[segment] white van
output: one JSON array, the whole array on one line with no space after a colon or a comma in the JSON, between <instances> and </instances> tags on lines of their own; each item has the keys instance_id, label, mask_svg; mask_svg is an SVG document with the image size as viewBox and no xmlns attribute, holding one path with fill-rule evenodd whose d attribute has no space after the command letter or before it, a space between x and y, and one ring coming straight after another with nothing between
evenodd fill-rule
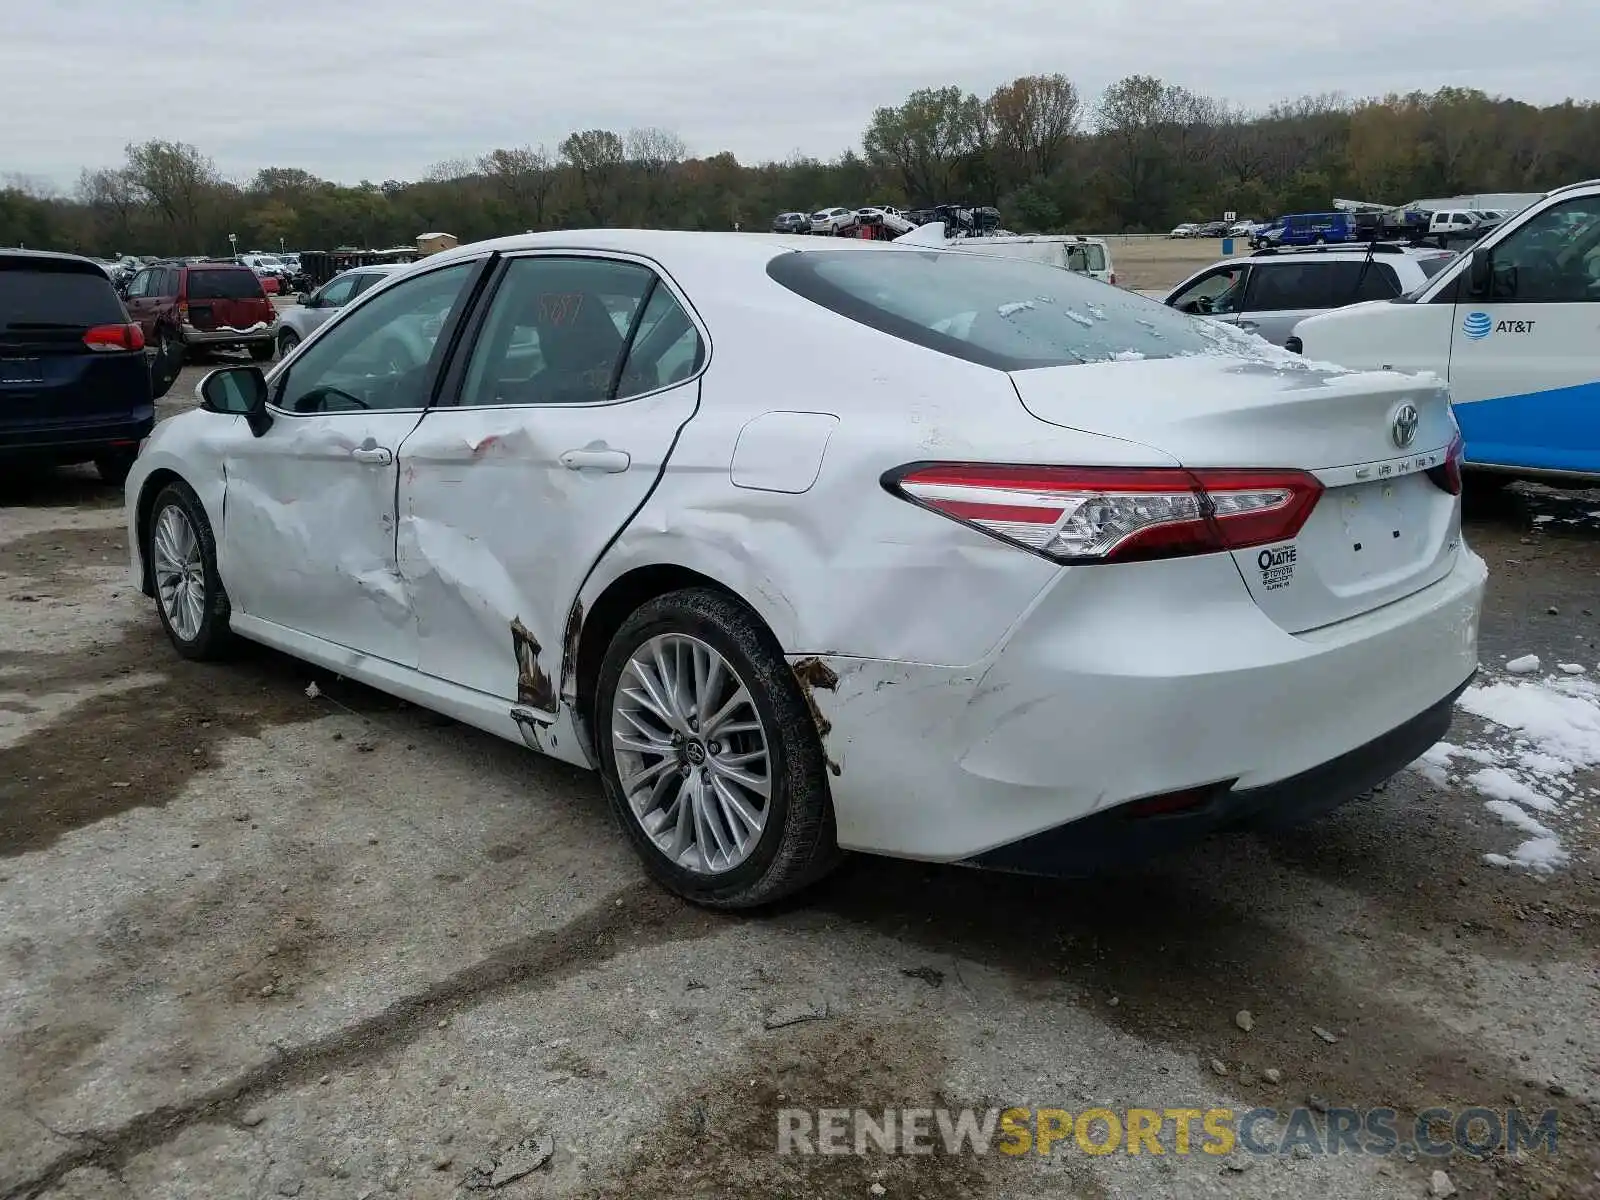
<instances>
[{"instance_id":1,"label":"white van","mask_svg":"<svg viewBox=\"0 0 1600 1200\"><path fill-rule=\"evenodd\" d=\"M1287 345L1311 358L1349 367L1431 371L1448 380L1468 464L1510 476L1591 482L1600 479L1600 179L1558 189L1504 222L1424 286L1392 300L1361 304L1307 318L1296 325ZM1393 434L1399 447L1404 423L1397 418Z\"/></svg>"},{"instance_id":2,"label":"white van","mask_svg":"<svg viewBox=\"0 0 1600 1200\"><path fill-rule=\"evenodd\" d=\"M1102 239L1077 235L1006 235L956 239L945 244L947 249L964 250L998 256L1021 258L1087 275L1114 285L1116 281L1109 245Z\"/></svg>"}]
</instances>

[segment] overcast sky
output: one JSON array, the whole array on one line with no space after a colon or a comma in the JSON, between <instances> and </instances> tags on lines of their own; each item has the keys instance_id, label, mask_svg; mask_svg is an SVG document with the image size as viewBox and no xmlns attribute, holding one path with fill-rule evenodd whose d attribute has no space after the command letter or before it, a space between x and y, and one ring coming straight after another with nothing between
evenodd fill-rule
<instances>
[{"instance_id":1,"label":"overcast sky","mask_svg":"<svg viewBox=\"0 0 1600 1200\"><path fill-rule=\"evenodd\" d=\"M796 151L826 158L856 144L874 107L899 103L914 88L954 83L982 95L1020 74L1061 71L1076 82L1091 104L1104 85L1130 73L1149 74L1251 107L1307 92L1341 91L1356 96L1457 84L1543 103L1600 92L1600 4L1593 0L1042 0L390 0L48 0L10 5L0 45L0 172L28 174L70 186L83 166L117 165L127 142L158 138L194 143L240 181L265 165L298 166L339 181L413 179L435 162L520 144L554 144L572 129L655 125L679 132L695 155L731 150L743 161L783 158Z\"/></svg>"}]
</instances>

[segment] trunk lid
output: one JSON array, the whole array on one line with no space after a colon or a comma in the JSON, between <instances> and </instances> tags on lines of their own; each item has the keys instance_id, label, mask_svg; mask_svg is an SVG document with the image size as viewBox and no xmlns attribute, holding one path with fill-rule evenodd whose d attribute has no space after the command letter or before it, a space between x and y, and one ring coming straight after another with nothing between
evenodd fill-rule
<instances>
[{"instance_id":1,"label":"trunk lid","mask_svg":"<svg viewBox=\"0 0 1600 1200\"><path fill-rule=\"evenodd\" d=\"M1243 359L1208 355L1034 369L1011 373L1023 404L1034 417L1054 425L1106 434L1160 449L1187 467L1271 467L1304 469L1318 476L1326 490L1294 541L1234 552L1235 562L1250 593L1268 616L1289 632L1302 632L1343 620L1421 590L1450 572L1460 541L1459 497L1448 492L1427 472L1442 465L1457 431L1444 384L1436 378L1384 372L1350 372L1290 358ZM1415 426L1408 441L1404 436L1407 410L1415 410Z\"/></svg>"}]
</instances>

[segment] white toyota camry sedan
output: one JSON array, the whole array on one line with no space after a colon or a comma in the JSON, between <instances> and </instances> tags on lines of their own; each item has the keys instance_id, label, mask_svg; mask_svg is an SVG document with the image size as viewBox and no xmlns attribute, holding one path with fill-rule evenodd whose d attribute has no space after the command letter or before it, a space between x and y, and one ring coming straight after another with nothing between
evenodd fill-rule
<instances>
[{"instance_id":1,"label":"white toyota camry sedan","mask_svg":"<svg viewBox=\"0 0 1600 1200\"><path fill-rule=\"evenodd\" d=\"M1298 821L1371 789L1437 740L1474 669L1485 566L1461 539L1459 439L1442 384L1428 377L1340 371L1079 275L1016 259L799 238L616 230L530 235L454 248L385 278L271 369L224 367L200 384L201 407L159 425L126 483L132 569L181 655L215 657L237 636L262 643L600 774L623 830L656 878L703 905L749 907L803 887L849 850L1047 873L1090 872L1219 828Z\"/></svg>"}]
</instances>

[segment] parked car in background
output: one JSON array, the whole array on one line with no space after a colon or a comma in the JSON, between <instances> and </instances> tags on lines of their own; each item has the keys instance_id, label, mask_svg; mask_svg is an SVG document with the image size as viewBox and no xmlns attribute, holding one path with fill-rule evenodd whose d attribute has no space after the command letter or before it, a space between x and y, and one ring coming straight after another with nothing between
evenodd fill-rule
<instances>
[{"instance_id":1,"label":"parked car in background","mask_svg":"<svg viewBox=\"0 0 1600 1200\"><path fill-rule=\"evenodd\" d=\"M1301 321L1289 345L1313 358L1363 368L1427 371L1449 380L1455 412L1465 439L1467 464L1484 469L1486 479L1534 478L1593 487L1600 479L1600 237L1600 180L1557 189L1503 222L1402 303L1357 307Z\"/></svg>"},{"instance_id":2,"label":"parked car in background","mask_svg":"<svg viewBox=\"0 0 1600 1200\"><path fill-rule=\"evenodd\" d=\"M151 374L140 326L131 321L103 266L84 257L33 251L0 250L0 472L20 463L67 464L92 461L104 481L121 484L154 422Z\"/></svg>"},{"instance_id":3,"label":"parked car in background","mask_svg":"<svg viewBox=\"0 0 1600 1200\"><path fill-rule=\"evenodd\" d=\"M871 224L883 227L891 237L907 233L915 229L917 225L896 209L871 206L856 210L856 224Z\"/></svg>"},{"instance_id":4,"label":"parked car in background","mask_svg":"<svg viewBox=\"0 0 1600 1200\"><path fill-rule=\"evenodd\" d=\"M798 234L810 234L812 227L812 221L810 215L802 212L784 212L775 217L772 223L772 232Z\"/></svg>"},{"instance_id":5,"label":"parked car in background","mask_svg":"<svg viewBox=\"0 0 1600 1200\"><path fill-rule=\"evenodd\" d=\"M1226 236L1237 238L1249 238L1264 224L1253 219L1244 219L1236 221L1229 225L1226 231Z\"/></svg>"},{"instance_id":6,"label":"parked car in background","mask_svg":"<svg viewBox=\"0 0 1600 1200\"><path fill-rule=\"evenodd\" d=\"M1229 226L1228 222L1218 220L1203 223L1196 227L1191 236L1199 238L1221 238L1226 236Z\"/></svg>"},{"instance_id":7,"label":"parked car in background","mask_svg":"<svg viewBox=\"0 0 1600 1200\"><path fill-rule=\"evenodd\" d=\"M186 359L204 350L246 349L256 361L270 360L275 350L277 313L254 270L230 263L184 263L145 267L126 285L123 296L129 315L142 328L144 343L154 361L152 380L156 398L166 395Z\"/></svg>"},{"instance_id":8,"label":"parked car in background","mask_svg":"<svg viewBox=\"0 0 1600 1200\"><path fill-rule=\"evenodd\" d=\"M1343 212L1298 213L1279 216L1265 228L1257 230L1252 239L1252 246L1299 246L1347 243L1355 239L1355 225L1351 214Z\"/></svg>"},{"instance_id":9,"label":"parked car in background","mask_svg":"<svg viewBox=\"0 0 1600 1200\"><path fill-rule=\"evenodd\" d=\"M1353 248L1304 248L1264 249L1246 258L1226 258L1188 277L1165 297L1164 303L1185 312L1211 318L1257 334L1278 345L1286 345L1298 322L1319 312L1367 300L1389 300L1419 288L1456 256L1436 249L1419 251L1388 244L1376 244L1373 253Z\"/></svg>"},{"instance_id":10,"label":"parked car in background","mask_svg":"<svg viewBox=\"0 0 1600 1200\"><path fill-rule=\"evenodd\" d=\"M1434 240L1441 246L1475 241L1487 231L1482 214L1476 210L1436 210L1430 214L1425 236Z\"/></svg>"},{"instance_id":11,"label":"parked car in background","mask_svg":"<svg viewBox=\"0 0 1600 1200\"><path fill-rule=\"evenodd\" d=\"M816 234L837 234L852 228L857 224L855 210L839 207L817 210L811 214L811 233Z\"/></svg>"},{"instance_id":12,"label":"parked car in background","mask_svg":"<svg viewBox=\"0 0 1600 1200\"><path fill-rule=\"evenodd\" d=\"M298 345L356 298L387 276L401 269L401 265L374 265L352 269L340 274L313 293L301 296L298 306L287 309L279 315L277 345L280 356L287 357Z\"/></svg>"},{"instance_id":13,"label":"parked car in background","mask_svg":"<svg viewBox=\"0 0 1600 1200\"><path fill-rule=\"evenodd\" d=\"M1171 230L1167 236L1169 238L1188 238L1194 236L1198 226L1194 223L1185 222L1178 225Z\"/></svg>"},{"instance_id":14,"label":"parked car in background","mask_svg":"<svg viewBox=\"0 0 1600 1200\"><path fill-rule=\"evenodd\" d=\"M513 237L450 249L384 280L271 371L229 366L203 381L201 406L159 424L126 483L131 572L182 657L214 658L235 635L261 642L570 763L599 770L614 814L649 873L682 896L719 909L762 905L814 883L848 850L1050 874L1102 870L1220 828L1313 816L1372 789L1442 737L1477 664L1477 625L1486 567L1462 540L1454 426L1443 381L1321 366L1070 272L993 256L663 231L591 230ZM1393 441L1396 411L1409 412L1405 448ZM402 363L386 347L424 332Z\"/></svg>"},{"instance_id":15,"label":"parked car in background","mask_svg":"<svg viewBox=\"0 0 1600 1200\"><path fill-rule=\"evenodd\" d=\"M1028 260L1090 276L1106 283L1115 284L1116 279L1109 246L1104 239L1075 235L1008 235L953 239L944 248Z\"/></svg>"},{"instance_id":16,"label":"parked car in background","mask_svg":"<svg viewBox=\"0 0 1600 1200\"><path fill-rule=\"evenodd\" d=\"M238 257L235 261L250 268L263 280L273 280L276 291L285 293L289 291L293 273L285 262L275 255L259 252L252 252Z\"/></svg>"}]
</instances>

